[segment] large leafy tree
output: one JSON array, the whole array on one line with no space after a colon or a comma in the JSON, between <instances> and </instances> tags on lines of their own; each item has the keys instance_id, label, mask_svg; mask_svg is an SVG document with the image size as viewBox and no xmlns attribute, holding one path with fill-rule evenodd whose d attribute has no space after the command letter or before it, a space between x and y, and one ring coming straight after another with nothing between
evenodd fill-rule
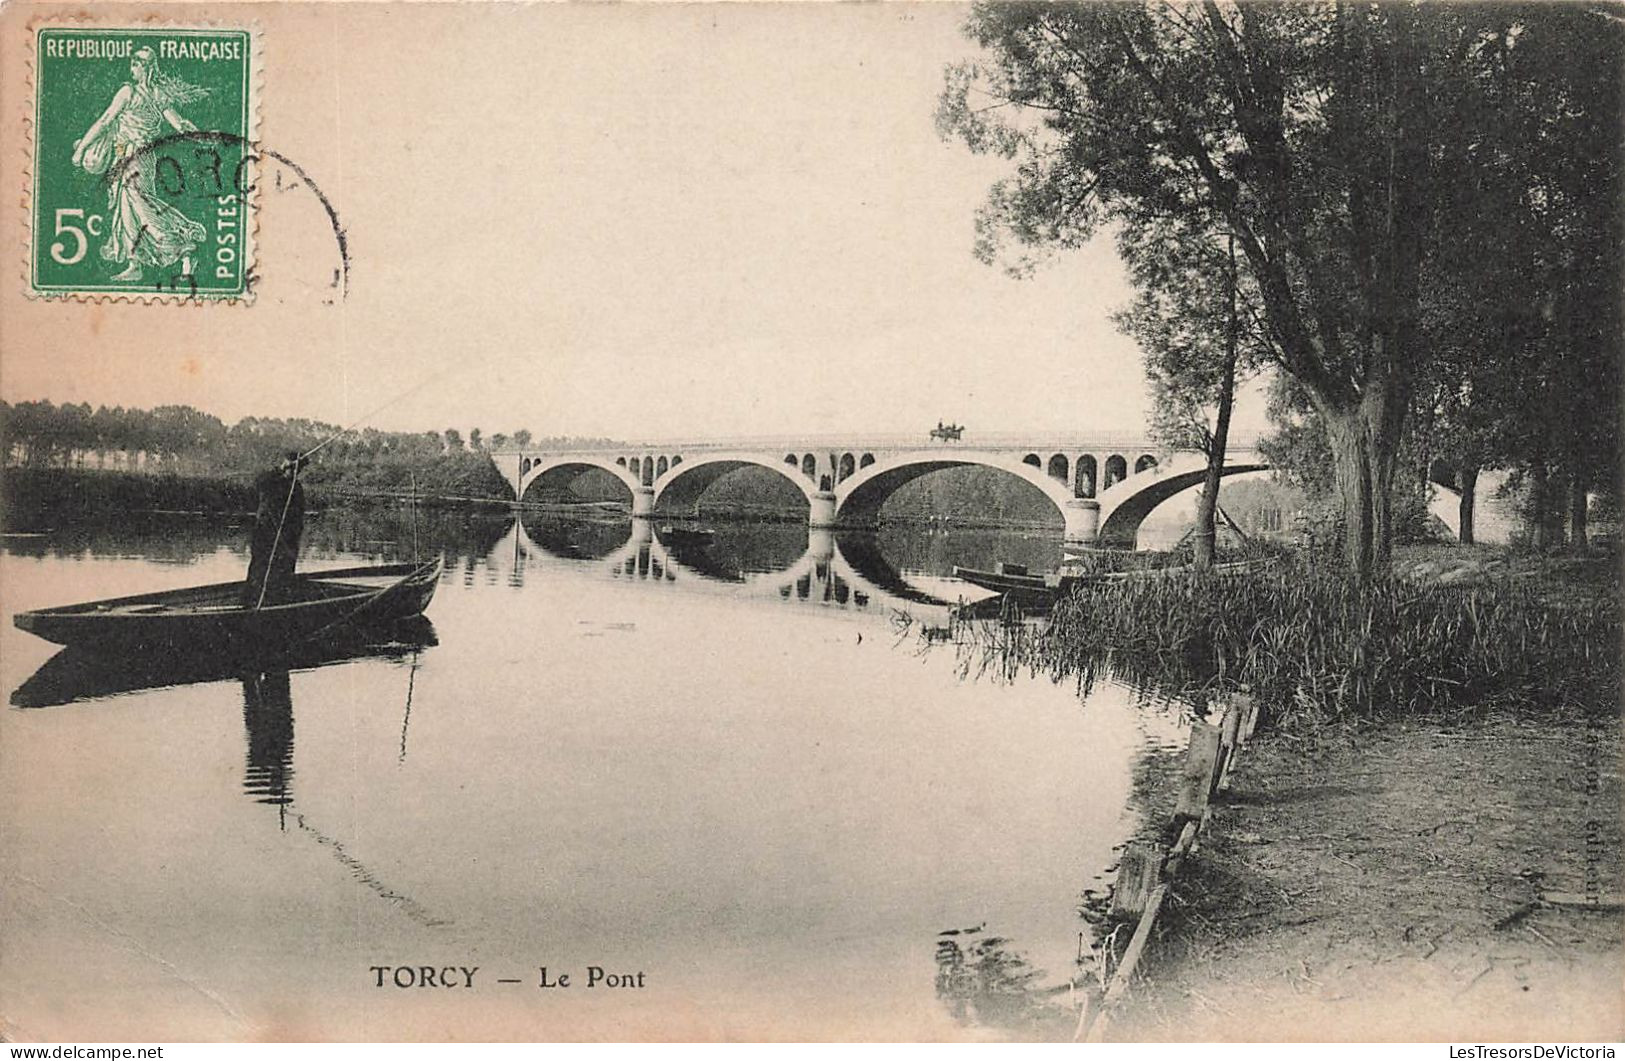
<instances>
[{"instance_id":1,"label":"large leafy tree","mask_svg":"<svg viewBox=\"0 0 1625 1061\"><path fill-rule=\"evenodd\" d=\"M1343 553L1352 572L1364 578L1386 563L1393 527L1391 491L1405 419L1430 353L1419 331L1423 278L1443 227L1471 210L1473 137L1499 119L1487 90L1496 75L1488 60L1516 38L1521 12L1505 7L1427 4L1236 4L1207 0L1201 3L978 5L966 25L986 57L950 68L938 115L939 127L976 150L1001 153L1015 161L1014 173L995 185L978 219L978 254L1026 269L1044 252L1077 245L1106 223L1204 213L1234 236L1260 300L1272 358L1308 398L1329 444L1344 523Z\"/></svg>"},{"instance_id":2,"label":"large leafy tree","mask_svg":"<svg viewBox=\"0 0 1625 1061\"><path fill-rule=\"evenodd\" d=\"M1484 84L1499 119L1477 130L1468 146L1477 212L1459 217L1433 256L1424 293L1422 327L1433 355L1419 408L1433 420L1434 454L1450 465L1461 490L1463 537L1470 533L1474 482L1481 467L1514 468L1523 474L1530 541L1537 546L1559 542L1565 513L1576 544L1585 543L1586 494L1595 487L1617 491L1619 358L1624 237L1620 150L1625 123L1620 76L1625 67L1625 23L1609 12L1573 8L1524 11L1505 36L1483 52Z\"/></svg>"},{"instance_id":3,"label":"large leafy tree","mask_svg":"<svg viewBox=\"0 0 1625 1061\"><path fill-rule=\"evenodd\" d=\"M1595 486L1614 486L1619 457L1618 402L1624 235L1621 169L1621 75L1625 65L1625 32L1617 18L1591 16L1536 21L1504 58L1506 123L1499 127L1502 159L1518 197L1509 213L1520 222L1515 231L1526 236L1503 257L1512 277L1509 304L1521 307L1518 348L1500 361L1516 383L1502 382L1506 426L1514 448L1506 454L1528 473L1531 540L1541 546L1559 542L1565 506L1576 543L1585 543L1586 493Z\"/></svg>"}]
</instances>

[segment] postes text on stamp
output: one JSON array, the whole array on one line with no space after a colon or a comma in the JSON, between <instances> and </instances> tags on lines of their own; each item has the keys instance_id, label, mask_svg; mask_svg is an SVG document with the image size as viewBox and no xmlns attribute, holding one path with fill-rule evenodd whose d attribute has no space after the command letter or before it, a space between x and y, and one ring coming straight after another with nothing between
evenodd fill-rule
<instances>
[{"instance_id":1,"label":"postes text on stamp","mask_svg":"<svg viewBox=\"0 0 1625 1061\"><path fill-rule=\"evenodd\" d=\"M254 81L252 35L248 29L214 28L183 29L159 25L145 28L38 27L34 42L34 121L29 278L34 295L241 300L252 285Z\"/></svg>"}]
</instances>

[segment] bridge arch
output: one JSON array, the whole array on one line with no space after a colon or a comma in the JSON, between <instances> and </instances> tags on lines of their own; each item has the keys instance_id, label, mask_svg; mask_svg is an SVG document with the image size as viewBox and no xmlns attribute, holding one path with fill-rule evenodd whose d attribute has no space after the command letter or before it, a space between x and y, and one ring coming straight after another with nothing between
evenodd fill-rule
<instances>
[{"instance_id":1,"label":"bridge arch","mask_svg":"<svg viewBox=\"0 0 1625 1061\"><path fill-rule=\"evenodd\" d=\"M544 486L558 486L561 490L590 470L599 470L607 473L626 487L630 504L639 484L635 472L608 458L576 454L534 458L522 457L518 464L520 473L516 486L516 500L522 500L529 489L539 482Z\"/></svg>"},{"instance_id":2,"label":"bridge arch","mask_svg":"<svg viewBox=\"0 0 1625 1061\"><path fill-rule=\"evenodd\" d=\"M785 462L777 462L769 456L740 452L722 452L691 456L680 464L672 465L665 474L654 480L654 503L657 509L692 508L707 489L724 476L745 467L765 469L792 485L811 503L815 490L814 484Z\"/></svg>"},{"instance_id":3,"label":"bridge arch","mask_svg":"<svg viewBox=\"0 0 1625 1061\"><path fill-rule=\"evenodd\" d=\"M1041 465L1002 454L953 449L910 452L891 456L861 468L835 489L837 519L841 522L872 522L887 499L903 486L927 474L955 467L978 466L1004 471L1035 487L1053 502L1070 532L1074 513L1068 504L1074 499L1069 484L1050 476Z\"/></svg>"},{"instance_id":4,"label":"bridge arch","mask_svg":"<svg viewBox=\"0 0 1625 1061\"><path fill-rule=\"evenodd\" d=\"M1206 459L1195 455L1170 463L1166 468L1153 464L1143 471L1111 484L1099 494L1101 520L1097 542L1101 546L1133 548L1140 525L1158 505L1202 482L1206 474ZM1227 464L1221 470L1221 477L1227 477L1269 470L1269 464L1255 461L1250 463ZM1112 460L1123 460L1115 455Z\"/></svg>"},{"instance_id":5,"label":"bridge arch","mask_svg":"<svg viewBox=\"0 0 1625 1061\"><path fill-rule=\"evenodd\" d=\"M1127 464L1126 459L1120 454L1111 454L1104 463L1102 488L1108 490L1128 477Z\"/></svg>"},{"instance_id":6,"label":"bridge arch","mask_svg":"<svg viewBox=\"0 0 1625 1061\"><path fill-rule=\"evenodd\" d=\"M1096 496L1097 474L1098 470L1096 458L1089 454L1083 454L1078 457L1075 467L1075 474L1074 495L1080 498L1092 499Z\"/></svg>"}]
</instances>

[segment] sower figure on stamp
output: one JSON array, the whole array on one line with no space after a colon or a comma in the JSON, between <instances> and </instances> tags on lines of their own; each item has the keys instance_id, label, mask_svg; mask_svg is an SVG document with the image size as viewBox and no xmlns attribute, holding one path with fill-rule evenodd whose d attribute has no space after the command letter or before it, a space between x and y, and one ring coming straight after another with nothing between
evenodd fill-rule
<instances>
[{"instance_id":1,"label":"sower figure on stamp","mask_svg":"<svg viewBox=\"0 0 1625 1061\"><path fill-rule=\"evenodd\" d=\"M160 197L156 181L157 164L131 158L172 129L177 133L194 132L197 126L178 114L174 107L203 99L208 91L165 74L158 66L153 50L144 46L133 53L130 66L131 80L120 88L103 114L75 144L72 162L96 175L112 168L108 188L108 239L99 252L104 260L126 267L112 279L120 281L140 280L144 266L160 270L180 261L183 273L191 274L195 249L207 236L206 228Z\"/></svg>"},{"instance_id":2,"label":"sower figure on stamp","mask_svg":"<svg viewBox=\"0 0 1625 1061\"><path fill-rule=\"evenodd\" d=\"M251 558L242 602L245 607L254 608L283 602L288 598L302 534L305 503L303 488L298 477L306 462L297 452L290 452L287 459L278 468L262 474L256 479L257 503L256 519L250 545Z\"/></svg>"}]
</instances>

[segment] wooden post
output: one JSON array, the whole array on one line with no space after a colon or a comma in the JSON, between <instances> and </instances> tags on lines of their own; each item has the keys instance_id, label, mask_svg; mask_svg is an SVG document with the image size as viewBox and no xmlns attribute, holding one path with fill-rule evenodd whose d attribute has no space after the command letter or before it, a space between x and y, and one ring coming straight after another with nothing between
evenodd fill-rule
<instances>
[{"instance_id":1,"label":"wooden post","mask_svg":"<svg viewBox=\"0 0 1625 1061\"><path fill-rule=\"evenodd\" d=\"M1255 730L1259 717L1259 707L1257 701L1250 693L1237 694L1237 698L1242 710L1242 724L1239 736L1240 743L1244 745L1250 740Z\"/></svg>"},{"instance_id":2,"label":"wooden post","mask_svg":"<svg viewBox=\"0 0 1625 1061\"><path fill-rule=\"evenodd\" d=\"M1241 711L1236 703L1232 702L1226 706L1221 723L1221 752L1216 787L1217 791L1227 791L1229 786L1229 778L1239 741L1241 721Z\"/></svg>"},{"instance_id":3,"label":"wooden post","mask_svg":"<svg viewBox=\"0 0 1625 1061\"><path fill-rule=\"evenodd\" d=\"M1198 820L1192 819L1185 822L1174 845L1170 850L1165 866L1165 877L1172 878L1179 873L1186 858L1194 852L1198 832L1201 824Z\"/></svg>"},{"instance_id":4,"label":"wooden post","mask_svg":"<svg viewBox=\"0 0 1625 1061\"><path fill-rule=\"evenodd\" d=\"M1127 919L1140 917L1146 907L1148 897L1160 882L1164 856L1161 846L1150 841L1136 840L1126 845L1120 862L1112 898L1111 917Z\"/></svg>"},{"instance_id":5,"label":"wooden post","mask_svg":"<svg viewBox=\"0 0 1625 1061\"><path fill-rule=\"evenodd\" d=\"M1221 735L1219 727L1203 722L1195 722L1192 727L1190 741L1182 770L1179 796L1175 817L1176 822L1201 819L1213 789Z\"/></svg>"},{"instance_id":6,"label":"wooden post","mask_svg":"<svg viewBox=\"0 0 1625 1061\"><path fill-rule=\"evenodd\" d=\"M1124 993L1148 942L1154 921L1167 892L1167 885L1159 885L1151 894L1138 924L1111 983L1102 1000L1100 1011L1086 1037L1087 1042L1100 1042L1110 1021L1112 1010Z\"/></svg>"}]
</instances>

